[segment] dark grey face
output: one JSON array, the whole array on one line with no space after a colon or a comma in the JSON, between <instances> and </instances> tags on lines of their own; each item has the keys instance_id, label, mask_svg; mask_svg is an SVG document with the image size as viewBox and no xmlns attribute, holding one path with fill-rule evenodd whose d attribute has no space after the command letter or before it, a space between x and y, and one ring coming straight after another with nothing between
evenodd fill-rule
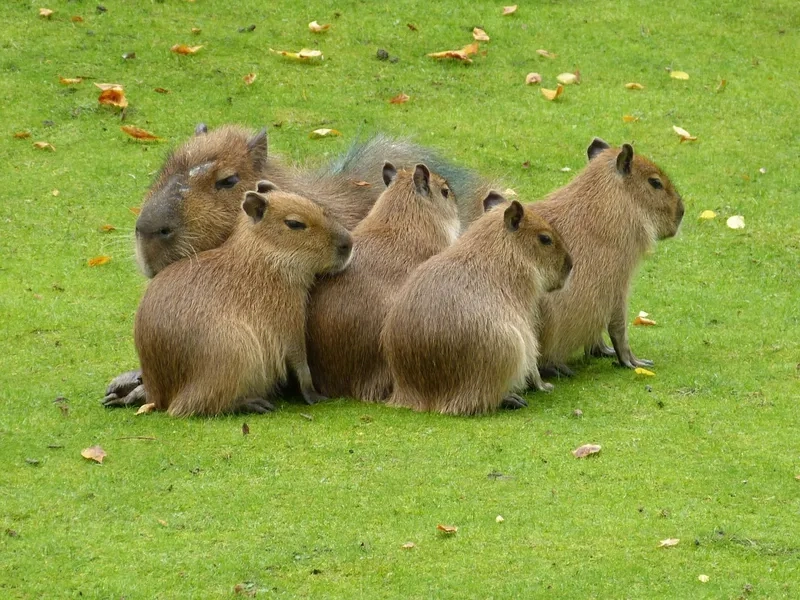
<instances>
[{"instance_id":1,"label":"dark grey face","mask_svg":"<svg viewBox=\"0 0 800 600\"><path fill-rule=\"evenodd\" d=\"M135 229L137 257L142 272L148 277L152 277L172 260L172 250L183 233L183 223L180 211L184 196L189 190L183 175L174 175L149 198L137 220Z\"/></svg>"}]
</instances>

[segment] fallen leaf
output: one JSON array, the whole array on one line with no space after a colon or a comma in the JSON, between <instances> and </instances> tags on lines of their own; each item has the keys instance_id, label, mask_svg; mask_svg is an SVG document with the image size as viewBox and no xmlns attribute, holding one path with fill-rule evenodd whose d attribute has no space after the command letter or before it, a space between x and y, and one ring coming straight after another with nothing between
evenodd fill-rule
<instances>
[{"instance_id":1,"label":"fallen leaf","mask_svg":"<svg viewBox=\"0 0 800 600\"><path fill-rule=\"evenodd\" d=\"M418 31L418 29L416 25L412 23L407 23L407 27L412 31Z\"/></svg>"},{"instance_id":2,"label":"fallen leaf","mask_svg":"<svg viewBox=\"0 0 800 600\"><path fill-rule=\"evenodd\" d=\"M510 15L516 12L518 5L513 5L509 6L504 6L502 11L502 15L505 16Z\"/></svg>"},{"instance_id":3,"label":"fallen leaf","mask_svg":"<svg viewBox=\"0 0 800 600\"><path fill-rule=\"evenodd\" d=\"M84 80L80 77L73 78L69 78L59 77L59 82L63 85L69 85L78 84L82 82Z\"/></svg>"},{"instance_id":4,"label":"fallen leaf","mask_svg":"<svg viewBox=\"0 0 800 600\"><path fill-rule=\"evenodd\" d=\"M700 219L704 220L708 220L716 218L717 215L718 214L711 210L704 210L699 216Z\"/></svg>"},{"instance_id":5,"label":"fallen leaf","mask_svg":"<svg viewBox=\"0 0 800 600\"><path fill-rule=\"evenodd\" d=\"M255 81L257 77L257 73L249 73L243 77L243 80L246 85L250 85Z\"/></svg>"},{"instance_id":6,"label":"fallen leaf","mask_svg":"<svg viewBox=\"0 0 800 600\"><path fill-rule=\"evenodd\" d=\"M312 139L317 139L327 137L333 137L342 135L340 131L333 129L326 128L323 128L312 131L308 136Z\"/></svg>"},{"instance_id":7,"label":"fallen leaf","mask_svg":"<svg viewBox=\"0 0 800 600\"><path fill-rule=\"evenodd\" d=\"M475 27L472 32L473 38L477 41L490 41L490 38L486 32L482 28Z\"/></svg>"},{"instance_id":8,"label":"fallen leaf","mask_svg":"<svg viewBox=\"0 0 800 600\"><path fill-rule=\"evenodd\" d=\"M81 456L89 460L92 460L99 463L102 463L107 453L98 445L96 445L85 449L81 451Z\"/></svg>"},{"instance_id":9,"label":"fallen leaf","mask_svg":"<svg viewBox=\"0 0 800 600\"><path fill-rule=\"evenodd\" d=\"M456 526L445 525L439 524L437 526L437 530L449 535L454 534L458 531Z\"/></svg>"},{"instance_id":10,"label":"fallen leaf","mask_svg":"<svg viewBox=\"0 0 800 600\"><path fill-rule=\"evenodd\" d=\"M459 50L452 50L426 54L429 58L442 59L450 58L460 60L468 64L472 64L472 60L468 57L479 52L479 45L477 41Z\"/></svg>"},{"instance_id":11,"label":"fallen leaf","mask_svg":"<svg viewBox=\"0 0 800 600\"><path fill-rule=\"evenodd\" d=\"M147 131L143 129L133 126L127 125L125 126L121 126L121 130L128 135L138 140L147 141L156 141L162 139Z\"/></svg>"},{"instance_id":12,"label":"fallen leaf","mask_svg":"<svg viewBox=\"0 0 800 600\"><path fill-rule=\"evenodd\" d=\"M50 19L54 12L53 10L46 8L40 8L39 11L39 16L46 19Z\"/></svg>"},{"instance_id":13,"label":"fallen leaf","mask_svg":"<svg viewBox=\"0 0 800 600\"><path fill-rule=\"evenodd\" d=\"M100 232L105 233L109 233L115 231L116 229L113 225L107 224L106 225L102 225L99 229Z\"/></svg>"},{"instance_id":14,"label":"fallen leaf","mask_svg":"<svg viewBox=\"0 0 800 600\"><path fill-rule=\"evenodd\" d=\"M95 81L94 85L103 91L114 89L122 91L124 87L120 84L114 83L96 83Z\"/></svg>"},{"instance_id":15,"label":"fallen leaf","mask_svg":"<svg viewBox=\"0 0 800 600\"><path fill-rule=\"evenodd\" d=\"M693 141L697 140L697 136L692 136L689 132L682 128L677 126L673 125L673 129L676 134L680 136L681 140L680 139L681 143L685 141Z\"/></svg>"},{"instance_id":16,"label":"fallen leaf","mask_svg":"<svg viewBox=\"0 0 800 600\"><path fill-rule=\"evenodd\" d=\"M85 20L80 16L79 16L75 15L77 16L72 16L70 20L74 23L81 23Z\"/></svg>"},{"instance_id":17,"label":"fallen leaf","mask_svg":"<svg viewBox=\"0 0 800 600\"><path fill-rule=\"evenodd\" d=\"M800 474L797 474L795 477L796 480L800 481Z\"/></svg>"},{"instance_id":18,"label":"fallen leaf","mask_svg":"<svg viewBox=\"0 0 800 600\"><path fill-rule=\"evenodd\" d=\"M525 83L529 85L535 84L539 84L542 80L542 76L538 73L532 72L526 76Z\"/></svg>"},{"instance_id":19,"label":"fallen leaf","mask_svg":"<svg viewBox=\"0 0 800 600\"><path fill-rule=\"evenodd\" d=\"M583 458L595 454L599 453L601 450L601 446L596 444L585 444L572 451L572 454L577 458Z\"/></svg>"},{"instance_id":20,"label":"fallen leaf","mask_svg":"<svg viewBox=\"0 0 800 600\"><path fill-rule=\"evenodd\" d=\"M101 104L115 106L120 108L124 108L128 106L128 102L121 87L117 88L113 88L103 91L98 98L98 102Z\"/></svg>"},{"instance_id":21,"label":"fallen leaf","mask_svg":"<svg viewBox=\"0 0 800 600\"><path fill-rule=\"evenodd\" d=\"M147 403L140 406L136 412L135 415L147 414L154 411L156 407L156 403Z\"/></svg>"},{"instance_id":22,"label":"fallen leaf","mask_svg":"<svg viewBox=\"0 0 800 600\"><path fill-rule=\"evenodd\" d=\"M108 264L111 260L110 256L101 255L90 259L87 262L88 266L93 267Z\"/></svg>"},{"instance_id":23,"label":"fallen leaf","mask_svg":"<svg viewBox=\"0 0 800 600\"><path fill-rule=\"evenodd\" d=\"M636 374L646 376L655 376L655 373L647 369L641 367L637 367L634 371Z\"/></svg>"},{"instance_id":24,"label":"fallen leaf","mask_svg":"<svg viewBox=\"0 0 800 600\"><path fill-rule=\"evenodd\" d=\"M15 132L13 135L14 138L19 139L25 139L30 138L31 135L30 132L25 131L21 131L19 132Z\"/></svg>"},{"instance_id":25,"label":"fallen leaf","mask_svg":"<svg viewBox=\"0 0 800 600\"><path fill-rule=\"evenodd\" d=\"M161 519L158 519L158 522L161 526L166 527L168 526L168 524L165 520Z\"/></svg>"},{"instance_id":26,"label":"fallen leaf","mask_svg":"<svg viewBox=\"0 0 800 600\"><path fill-rule=\"evenodd\" d=\"M543 49L539 49L535 51L537 52L536 53L543 57L550 59L555 59L557 56L557 54L549 52L548 50Z\"/></svg>"},{"instance_id":27,"label":"fallen leaf","mask_svg":"<svg viewBox=\"0 0 800 600\"><path fill-rule=\"evenodd\" d=\"M122 55L123 60L132 60L136 58L136 53L134 52L127 52Z\"/></svg>"},{"instance_id":28,"label":"fallen leaf","mask_svg":"<svg viewBox=\"0 0 800 600\"><path fill-rule=\"evenodd\" d=\"M718 93L722 92L725 88L727 84L727 82L725 79L721 79L715 90Z\"/></svg>"},{"instance_id":29,"label":"fallen leaf","mask_svg":"<svg viewBox=\"0 0 800 600\"><path fill-rule=\"evenodd\" d=\"M371 185L369 182L365 181L352 181L354 185L361 187L370 187Z\"/></svg>"},{"instance_id":30,"label":"fallen leaf","mask_svg":"<svg viewBox=\"0 0 800 600\"><path fill-rule=\"evenodd\" d=\"M698 580L703 583L708 583L710 579L709 575L701 574L699 575L698 576Z\"/></svg>"},{"instance_id":31,"label":"fallen leaf","mask_svg":"<svg viewBox=\"0 0 800 600\"><path fill-rule=\"evenodd\" d=\"M249 434L251 432L247 423L243 423L242 428L242 434L245 436Z\"/></svg>"},{"instance_id":32,"label":"fallen leaf","mask_svg":"<svg viewBox=\"0 0 800 600\"><path fill-rule=\"evenodd\" d=\"M388 101L392 104L402 104L408 102L410 98L407 94L403 93L399 94Z\"/></svg>"},{"instance_id":33,"label":"fallen leaf","mask_svg":"<svg viewBox=\"0 0 800 600\"><path fill-rule=\"evenodd\" d=\"M572 415L573 417L577 418L581 418L583 415L583 411L580 409L574 409Z\"/></svg>"},{"instance_id":34,"label":"fallen leaf","mask_svg":"<svg viewBox=\"0 0 800 600\"><path fill-rule=\"evenodd\" d=\"M554 90L543 88L539 88L542 94L548 101L553 101L559 97L563 92L564 88L562 84L558 84L557 88Z\"/></svg>"},{"instance_id":35,"label":"fallen leaf","mask_svg":"<svg viewBox=\"0 0 800 600\"><path fill-rule=\"evenodd\" d=\"M60 191L58 189L54 189L51 191L51 195L55 197L57 197L60 195Z\"/></svg>"},{"instance_id":36,"label":"fallen leaf","mask_svg":"<svg viewBox=\"0 0 800 600\"><path fill-rule=\"evenodd\" d=\"M745 228L745 224L744 217L740 215L736 215L728 218L726 224L729 228L734 229L741 229Z\"/></svg>"},{"instance_id":37,"label":"fallen leaf","mask_svg":"<svg viewBox=\"0 0 800 600\"><path fill-rule=\"evenodd\" d=\"M46 150L55 151L55 147L51 144L48 142L43 141L33 142L33 146L38 149Z\"/></svg>"},{"instance_id":38,"label":"fallen leaf","mask_svg":"<svg viewBox=\"0 0 800 600\"><path fill-rule=\"evenodd\" d=\"M412 549L416 547L416 546L412 541L411 543L410 541L403 544L402 544L401 548L406 549Z\"/></svg>"},{"instance_id":39,"label":"fallen leaf","mask_svg":"<svg viewBox=\"0 0 800 600\"><path fill-rule=\"evenodd\" d=\"M168 94L171 92L167 89L162 87L158 87L154 88L154 91L161 94Z\"/></svg>"},{"instance_id":40,"label":"fallen leaf","mask_svg":"<svg viewBox=\"0 0 800 600\"><path fill-rule=\"evenodd\" d=\"M670 71L670 77L674 79L683 80L687 80L690 78L689 77L688 73L681 71Z\"/></svg>"},{"instance_id":41,"label":"fallen leaf","mask_svg":"<svg viewBox=\"0 0 800 600\"><path fill-rule=\"evenodd\" d=\"M191 29L191 33L193 34L197 34L201 33L202 29L197 27L192 27Z\"/></svg>"},{"instance_id":42,"label":"fallen leaf","mask_svg":"<svg viewBox=\"0 0 800 600\"><path fill-rule=\"evenodd\" d=\"M642 84L634 82L630 82L625 84L625 88L632 90L641 90L645 88Z\"/></svg>"},{"instance_id":43,"label":"fallen leaf","mask_svg":"<svg viewBox=\"0 0 800 600\"><path fill-rule=\"evenodd\" d=\"M677 546L680 540L675 538L667 538L669 539L661 540L658 547L663 548L667 548Z\"/></svg>"},{"instance_id":44,"label":"fallen leaf","mask_svg":"<svg viewBox=\"0 0 800 600\"><path fill-rule=\"evenodd\" d=\"M558 75L556 79L560 83L564 85L570 85L578 82L578 78L577 74L565 72Z\"/></svg>"},{"instance_id":45,"label":"fallen leaf","mask_svg":"<svg viewBox=\"0 0 800 600\"><path fill-rule=\"evenodd\" d=\"M318 33L325 32L329 30L331 25L329 24L320 25L317 21L312 21L308 26L310 31L314 33Z\"/></svg>"},{"instance_id":46,"label":"fallen leaf","mask_svg":"<svg viewBox=\"0 0 800 600\"><path fill-rule=\"evenodd\" d=\"M501 515L497 515L495 520L496 520L497 523L503 523L505 520Z\"/></svg>"},{"instance_id":47,"label":"fallen leaf","mask_svg":"<svg viewBox=\"0 0 800 600\"><path fill-rule=\"evenodd\" d=\"M292 59L305 62L309 62L317 60L321 61L325 58L320 50L302 49L299 52L281 51L270 49L270 52Z\"/></svg>"},{"instance_id":48,"label":"fallen leaf","mask_svg":"<svg viewBox=\"0 0 800 600\"><path fill-rule=\"evenodd\" d=\"M195 46L189 46L185 44L174 44L170 49L170 51L177 54L186 55L192 55L196 53L205 46L201 45Z\"/></svg>"},{"instance_id":49,"label":"fallen leaf","mask_svg":"<svg viewBox=\"0 0 800 600\"><path fill-rule=\"evenodd\" d=\"M141 212L141 208L139 207L129 207L129 209L128 209L131 213L135 215L139 215Z\"/></svg>"},{"instance_id":50,"label":"fallen leaf","mask_svg":"<svg viewBox=\"0 0 800 600\"><path fill-rule=\"evenodd\" d=\"M630 123L637 122L640 118L632 115L624 115L622 119L624 120L622 121L626 123Z\"/></svg>"},{"instance_id":51,"label":"fallen leaf","mask_svg":"<svg viewBox=\"0 0 800 600\"><path fill-rule=\"evenodd\" d=\"M656 321L650 319L645 317L638 316L634 319L633 324L635 326L653 326L657 324Z\"/></svg>"}]
</instances>

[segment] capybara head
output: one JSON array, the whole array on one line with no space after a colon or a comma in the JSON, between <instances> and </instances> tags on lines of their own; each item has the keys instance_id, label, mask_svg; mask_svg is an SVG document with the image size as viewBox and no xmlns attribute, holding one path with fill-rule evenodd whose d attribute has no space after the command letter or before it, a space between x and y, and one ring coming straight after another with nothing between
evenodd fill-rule
<instances>
[{"instance_id":1,"label":"capybara head","mask_svg":"<svg viewBox=\"0 0 800 600\"><path fill-rule=\"evenodd\" d=\"M136 225L136 254L140 268L147 277L152 277L171 262L198 252L219 246L229 237L239 219L242 194L245 190L254 189L267 158L267 138L265 129L255 135L237 126L224 126L210 132L200 124L195 131L195 136L176 149L167 159L145 198Z\"/></svg>"},{"instance_id":2,"label":"capybara head","mask_svg":"<svg viewBox=\"0 0 800 600\"><path fill-rule=\"evenodd\" d=\"M613 148L600 138L595 138L587 149L587 154L591 165L596 161L614 175L612 182L631 200L631 209L640 211L653 241L675 236L678 230L685 210L681 197L666 174L656 165L641 155L635 155L631 144L625 144L620 148Z\"/></svg>"},{"instance_id":3,"label":"capybara head","mask_svg":"<svg viewBox=\"0 0 800 600\"><path fill-rule=\"evenodd\" d=\"M523 268L533 268L541 290L549 292L561 289L566 282L573 267L572 259L562 239L552 226L529 207L525 207L516 200L510 203L498 192L490 191L483 203L485 212L495 210L503 213L504 233L512 239L524 258L525 265L519 265Z\"/></svg>"},{"instance_id":4,"label":"capybara head","mask_svg":"<svg viewBox=\"0 0 800 600\"><path fill-rule=\"evenodd\" d=\"M270 181L258 181L257 191L247 191L241 206L248 218L242 227L246 227L255 240L270 247L270 255L285 264L301 267L302 271L317 274L337 273L347 266L351 257L352 243L351 234L319 205L311 200L293 193L279 191Z\"/></svg>"}]
</instances>

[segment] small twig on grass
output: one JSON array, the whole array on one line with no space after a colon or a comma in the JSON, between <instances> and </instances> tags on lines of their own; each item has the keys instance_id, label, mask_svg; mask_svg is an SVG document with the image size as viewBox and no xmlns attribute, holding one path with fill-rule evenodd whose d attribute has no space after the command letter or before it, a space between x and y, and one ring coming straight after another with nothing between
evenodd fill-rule
<instances>
[{"instance_id":1,"label":"small twig on grass","mask_svg":"<svg viewBox=\"0 0 800 600\"><path fill-rule=\"evenodd\" d=\"M124 437L119 437L115 439L118 440L140 440L153 441L157 441L157 438L152 436L126 436Z\"/></svg>"}]
</instances>

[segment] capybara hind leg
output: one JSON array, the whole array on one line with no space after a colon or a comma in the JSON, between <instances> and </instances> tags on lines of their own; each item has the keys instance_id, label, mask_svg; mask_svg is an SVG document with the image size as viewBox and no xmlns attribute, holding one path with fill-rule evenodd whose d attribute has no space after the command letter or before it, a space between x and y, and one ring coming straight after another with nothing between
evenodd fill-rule
<instances>
[{"instance_id":1,"label":"capybara hind leg","mask_svg":"<svg viewBox=\"0 0 800 600\"><path fill-rule=\"evenodd\" d=\"M528 375L527 380L529 387L539 391L550 392L554 389L553 384L543 382L542 378L538 369L535 369Z\"/></svg>"},{"instance_id":2,"label":"capybara hind leg","mask_svg":"<svg viewBox=\"0 0 800 600\"><path fill-rule=\"evenodd\" d=\"M620 309L615 310L614 314L608 328L608 332L617 355L620 365L631 368L650 366L654 364L652 360L637 358L633 353L629 345L626 321L627 315L624 306Z\"/></svg>"},{"instance_id":3,"label":"capybara hind leg","mask_svg":"<svg viewBox=\"0 0 800 600\"><path fill-rule=\"evenodd\" d=\"M553 377L557 378L574 376L574 371L565 364L561 363L548 363L550 364L543 365L538 368L539 374L542 377L547 377L549 378Z\"/></svg>"},{"instance_id":4,"label":"capybara hind leg","mask_svg":"<svg viewBox=\"0 0 800 600\"><path fill-rule=\"evenodd\" d=\"M236 413L245 414L250 413L265 414L276 410L274 405L264 398L257 398L247 398L242 400L237 406L235 410Z\"/></svg>"},{"instance_id":5,"label":"capybara hind leg","mask_svg":"<svg viewBox=\"0 0 800 600\"><path fill-rule=\"evenodd\" d=\"M288 359L290 370L296 375L302 396L307 404L311 405L328 399L327 397L317 392L314 386L312 378L306 357L305 350L296 350Z\"/></svg>"},{"instance_id":6,"label":"capybara hind leg","mask_svg":"<svg viewBox=\"0 0 800 600\"><path fill-rule=\"evenodd\" d=\"M616 353L613 347L606 345L604 340L601 338L593 344L585 346L584 351L585 357L604 358L612 358L616 357Z\"/></svg>"},{"instance_id":7,"label":"capybara hind leg","mask_svg":"<svg viewBox=\"0 0 800 600\"><path fill-rule=\"evenodd\" d=\"M105 396L102 401L102 405L108 408L117 407L131 407L140 406L146 403L146 395L143 384L141 370L134 370L123 373L112 380L107 388Z\"/></svg>"},{"instance_id":8,"label":"capybara hind leg","mask_svg":"<svg viewBox=\"0 0 800 600\"><path fill-rule=\"evenodd\" d=\"M516 394L512 393L504 397L500 404L500 408L504 409L515 410L528 407L527 401L523 398Z\"/></svg>"}]
</instances>

